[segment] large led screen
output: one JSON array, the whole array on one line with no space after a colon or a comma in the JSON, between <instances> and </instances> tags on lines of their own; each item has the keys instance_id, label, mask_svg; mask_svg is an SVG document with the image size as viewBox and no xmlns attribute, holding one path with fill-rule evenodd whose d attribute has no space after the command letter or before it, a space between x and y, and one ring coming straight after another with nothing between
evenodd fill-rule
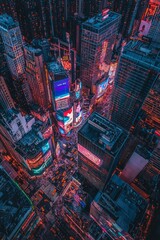
<instances>
[{"instance_id":1,"label":"large led screen","mask_svg":"<svg viewBox=\"0 0 160 240\"><path fill-rule=\"evenodd\" d=\"M64 98L70 97L69 96L69 79L68 78L61 80L52 82L54 83L54 93L55 101L60 100Z\"/></svg>"},{"instance_id":2,"label":"large led screen","mask_svg":"<svg viewBox=\"0 0 160 240\"><path fill-rule=\"evenodd\" d=\"M102 164L102 160L96 156L88 150L82 146L83 145L78 144L78 151L81 153L88 159L98 166L101 166Z\"/></svg>"},{"instance_id":3,"label":"large led screen","mask_svg":"<svg viewBox=\"0 0 160 240\"><path fill-rule=\"evenodd\" d=\"M43 146L42 147L42 151L44 155L47 151L48 151L50 147L49 142L48 142Z\"/></svg>"},{"instance_id":4,"label":"large led screen","mask_svg":"<svg viewBox=\"0 0 160 240\"><path fill-rule=\"evenodd\" d=\"M57 117L59 127L62 129L63 129L64 132L63 133L61 132L62 134L66 133L67 133L72 129L73 119L73 107L71 107L71 108L65 111L60 111L62 112L57 113L56 117Z\"/></svg>"},{"instance_id":5,"label":"large led screen","mask_svg":"<svg viewBox=\"0 0 160 240\"><path fill-rule=\"evenodd\" d=\"M97 98L98 98L104 94L107 88L109 79L108 77L107 79L99 84L98 83L97 90Z\"/></svg>"}]
</instances>

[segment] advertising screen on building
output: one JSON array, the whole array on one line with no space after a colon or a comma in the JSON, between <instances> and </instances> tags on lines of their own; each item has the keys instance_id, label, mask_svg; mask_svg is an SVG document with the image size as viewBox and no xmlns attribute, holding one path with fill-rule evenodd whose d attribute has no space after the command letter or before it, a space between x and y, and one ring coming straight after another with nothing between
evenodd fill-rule
<instances>
[{"instance_id":1,"label":"advertising screen on building","mask_svg":"<svg viewBox=\"0 0 160 240\"><path fill-rule=\"evenodd\" d=\"M51 156L51 151L49 151L43 156L44 162L46 162Z\"/></svg>"},{"instance_id":2,"label":"advertising screen on building","mask_svg":"<svg viewBox=\"0 0 160 240\"><path fill-rule=\"evenodd\" d=\"M63 129L64 133L68 133L72 128L73 122L73 107L71 107L71 108L65 111L60 111L57 115L58 125L61 126L59 127Z\"/></svg>"},{"instance_id":3,"label":"advertising screen on building","mask_svg":"<svg viewBox=\"0 0 160 240\"><path fill-rule=\"evenodd\" d=\"M146 21L142 20L139 28L139 36L146 36L148 33L150 29L151 25L151 21Z\"/></svg>"},{"instance_id":4,"label":"advertising screen on building","mask_svg":"<svg viewBox=\"0 0 160 240\"><path fill-rule=\"evenodd\" d=\"M109 80L109 78L107 78L107 79L97 85L97 98L98 98L104 94L107 88Z\"/></svg>"},{"instance_id":5,"label":"advertising screen on building","mask_svg":"<svg viewBox=\"0 0 160 240\"><path fill-rule=\"evenodd\" d=\"M82 111L80 102L76 102L74 105L74 125L76 125L82 121Z\"/></svg>"},{"instance_id":6,"label":"advertising screen on building","mask_svg":"<svg viewBox=\"0 0 160 240\"><path fill-rule=\"evenodd\" d=\"M51 126L43 133L43 137L46 139L49 138L52 134L53 133L52 128L52 126Z\"/></svg>"},{"instance_id":7,"label":"advertising screen on building","mask_svg":"<svg viewBox=\"0 0 160 240\"><path fill-rule=\"evenodd\" d=\"M82 84L80 81L76 81L75 88L75 93L76 99L80 98L81 94Z\"/></svg>"},{"instance_id":8,"label":"advertising screen on building","mask_svg":"<svg viewBox=\"0 0 160 240\"><path fill-rule=\"evenodd\" d=\"M98 166L101 166L102 164L102 160L96 156L88 150L82 146L83 145L78 144L78 151L88 159Z\"/></svg>"},{"instance_id":9,"label":"advertising screen on building","mask_svg":"<svg viewBox=\"0 0 160 240\"><path fill-rule=\"evenodd\" d=\"M43 160L42 153L38 154L34 159L27 159L27 163L30 169L39 167L39 166L43 164Z\"/></svg>"},{"instance_id":10,"label":"advertising screen on building","mask_svg":"<svg viewBox=\"0 0 160 240\"><path fill-rule=\"evenodd\" d=\"M73 107L71 107L71 108L65 111L64 114L64 124L67 125L73 122Z\"/></svg>"},{"instance_id":11,"label":"advertising screen on building","mask_svg":"<svg viewBox=\"0 0 160 240\"><path fill-rule=\"evenodd\" d=\"M69 98L68 97L64 99L58 100L54 103L56 103L56 110L59 110L67 108L69 105Z\"/></svg>"},{"instance_id":12,"label":"advertising screen on building","mask_svg":"<svg viewBox=\"0 0 160 240\"><path fill-rule=\"evenodd\" d=\"M47 151L48 151L50 147L49 142L47 142L42 148L42 151L44 155Z\"/></svg>"},{"instance_id":13,"label":"advertising screen on building","mask_svg":"<svg viewBox=\"0 0 160 240\"><path fill-rule=\"evenodd\" d=\"M65 79L64 79L57 81L53 81L54 85L54 93L55 101L63 99L69 97L70 93L69 95L69 79L67 78Z\"/></svg>"}]
</instances>

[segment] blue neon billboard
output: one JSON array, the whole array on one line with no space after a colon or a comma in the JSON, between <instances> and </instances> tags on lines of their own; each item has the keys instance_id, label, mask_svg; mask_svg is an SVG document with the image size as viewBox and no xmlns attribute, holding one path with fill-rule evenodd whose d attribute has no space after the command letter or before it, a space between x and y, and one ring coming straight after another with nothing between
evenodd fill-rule
<instances>
[{"instance_id":1,"label":"blue neon billboard","mask_svg":"<svg viewBox=\"0 0 160 240\"><path fill-rule=\"evenodd\" d=\"M53 81L54 87L54 93L55 101L60 100L64 98L70 97L69 96L69 79L67 78L64 79L56 81Z\"/></svg>"},{"instance_id":2,"label":"blue neon billboard","mask_svg":"<svg viewBox=\"0 0 160 240\"><path fill-rule=\"evenodd\" d=\"M49 142L47 142L43 147L42 145L42 151L44 155L50 148Z\"/></svg>"}]
</instances>

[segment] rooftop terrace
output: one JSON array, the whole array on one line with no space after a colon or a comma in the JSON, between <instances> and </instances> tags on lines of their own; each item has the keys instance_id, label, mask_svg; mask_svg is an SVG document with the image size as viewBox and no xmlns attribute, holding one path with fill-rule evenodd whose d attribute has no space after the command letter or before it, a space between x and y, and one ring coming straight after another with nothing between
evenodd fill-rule
<instances>
[{"instance_id":1,"label":"rooftop terrace","mask_svg":"<svg viewBox=\"0 0 160 240\"><path fill-rule=\"evenodd\" d=\"M90 18L82 24L84 25L82 26L92 26L93 28L100 29L104 27L105 26L106 26L115 20L119 18L120 18L121 15L117 13L110 11L107 12L106 10L106 14L100 13L102 14L98 14L94 17L92 18Z\"/></svg>"},{"instance_id":2,"label":"rooftop terrace","mask_svg":"<svg viewBox=\"0 0 160 240\"><path fill-rule=\"evenodd\" d=\"M90 141L101 149L105 152L107 152L114 156L122 146L126 140L128 135L128 133L117 125L110 121L106 118L95 112L89 117L89 118L79 131L79 134L86 138L89 142Z\"/></svg>"}]
</instances>

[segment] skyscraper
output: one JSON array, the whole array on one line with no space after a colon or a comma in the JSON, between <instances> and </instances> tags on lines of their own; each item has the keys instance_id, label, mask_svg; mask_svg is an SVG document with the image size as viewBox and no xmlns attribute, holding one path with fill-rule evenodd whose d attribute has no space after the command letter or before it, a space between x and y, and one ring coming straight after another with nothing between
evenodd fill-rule
<instances>
[{"instance_id":1,"label":"skyscraper","mask_svg":"<svg viewBox=\"0 0 160 240\"><path fill-rule=\"evenodd\" d=\"M103 0L84 0L83 3L83 12L85 17L92 17L101 12L102 10L102 4Z\"/></svg>"},{"instance_id":2,"label":"skyscraper","mask_svg":"<svg viewBox=\"0 0 160 240\"><path fill-rule=\"evenodd\" d=\"M134 123L139 113L143 103L147 95L155 80L157 79L160 72L160 52L157 47L147 42L135 41L130 41L125 47L121 55L119 62L115 79L112 102L112 115L111 120L119 124L123 127L129 130Z\"/></svg>"},{"instance_id":3,"label":"skyscraper","mask_svg":"<svg viewBox=\"0 0 160 240\"><path fill-rule=\"evenodd\" d=\"M78 142L79 172L93 185L98 189L102 189L117 166L124 148L126 146L126 142L128 137L127 131L123 130L117 125L105 118L95 112L89 117L86 123L82 126L78 133Z\"/></svg>"},{"instance_id":4,"label":"skyscraper","mask_svg":"<svg viewBox=\"0 0 160 240\"><path fill-rule=\"evenodd\" d=\"M81 78L83 85L89 88L94 92L94 88L97 82L102 76L106 75L109 69L109 65L111 60L112 52L114 45L117 33L118 33L118 29L120 18L121 18L119 14L106 10L105 10L100 14L96 15L95 17L91 18L82 24L82 31L81 54Z\"/></svg>"},{"instance_id":5,"label":"skyscraper","mask_svg":"<svg viewBox=\"0 0 160 240\"><path fill-rule=\"evenodd\" d=\"M0 193L5 197L1 198L1 226L3 230L0 231L0 235L1 239L16 239L29 238L36 227L40 220L35 211L32 203L28 197L21 189L15 181L13 181L7 172L0 166L0 179L1 183L0 188Z\"/></svg>"},{"instance_id":6,"label":"skyscraper","mask_svg":"<svg viewBox=\"0 0 160 240\"><path fill-rule=\"evenodd\" d=\"M149 30L148 37L151 37L153 41L158 42L160 43L160 2L158 1L152 1L156 3L155 10L153 17L152 16L151 26Z\"/></svg>"},{"instance_id":7,"label":"skyscraper","mask_svg":"<svg viewBox=\"0 0 160 240\"><path fill-rule=\"evenodd\" d=\"M140 20L142 13L146 6L147 8L146 1L134 0L117 0L119 1L114 1L112 9L116 12L122 14L122 17L120 25L120 33L121 33L123 37L127 37L127 36L131 35L135 20L138 19Z\"/></svg>"},{"instance_id":8,"label":"skyscraper","mask_svg":"<svg viewBox=\"0 0 160 240\"><path fill-rule=\"evenodd\" d=\"M42 52L40 49L37 49L33 47L30 45L25 45L24 48L26 64L26 75L28 84L29 84L33 99L33 102L37 104L43 108L44 109L46 109L49 104L48 97L47 86L47 82L45 73L43 57Z\"/></svg>"},{"instance_id":9,"label":"skyscraper","mask_svg":"<svg viewBox=\"0 0 160 240\"><path fill-rule=\"evenodd\" d=\"M17 19L16 5L16 1L14 0L1 0L0 3L0 14L2 14L6 13L13 17L15 19Z\"/></svg>"},{"instance_id":10,"label":"skyscraper","mask_svg":"<svg viewBox=\"0 0 160 240\"><path fill-rule=\"evenodd\" d=\"M7 60L8 66L12 75L14 78L19 76L24 73L25 64L24 60L24 56L22 46L22 44L23 46L21 33L18 22L14 21L13 18L6 14L4 14L0 16L0 32L3 42L5 50L5 55Z\"/></svg>"},{"instance_id":11,"label":"skyscraper","mask_svg":"<svg viewBox=\"0 0 160 240\"><path fill-rule=\"evenodd\" d=\"M1 75L0 77L0 104L2 108L6 111L10 109L15 107L14 103L9 91L7 86L5 82L3 77Z\"/></svg>"},{"instance_id":12,"label":"skyscraper","mask_svg":"<svg viewBox=\"0 0 160 240\"><path fill-rule=\"evenodd\" d=\"M38 1L34 0L17 0L16 3L16 8L18 21L19 21L22 33L25 38L29 41L33 40L33 38L39 38L43 36L42 29L42 23L40 17L40 12L38 8L38 5L40 8L40 3ZM37 4L39 3L39 5Z\"/></svg>"},{"instance_id":13,"label":"skyscraper","mask_svg":"<svg viewBox=\"0 0 160 240\"><path fill-rule=\"evenodd\" d=\"M160 130L160 95L160 75L156 80L154 84L150 90L146 98L142 107L142 117L145 121L150 127L155 129L156 130Z\"/></svg>"}]
</instances>

